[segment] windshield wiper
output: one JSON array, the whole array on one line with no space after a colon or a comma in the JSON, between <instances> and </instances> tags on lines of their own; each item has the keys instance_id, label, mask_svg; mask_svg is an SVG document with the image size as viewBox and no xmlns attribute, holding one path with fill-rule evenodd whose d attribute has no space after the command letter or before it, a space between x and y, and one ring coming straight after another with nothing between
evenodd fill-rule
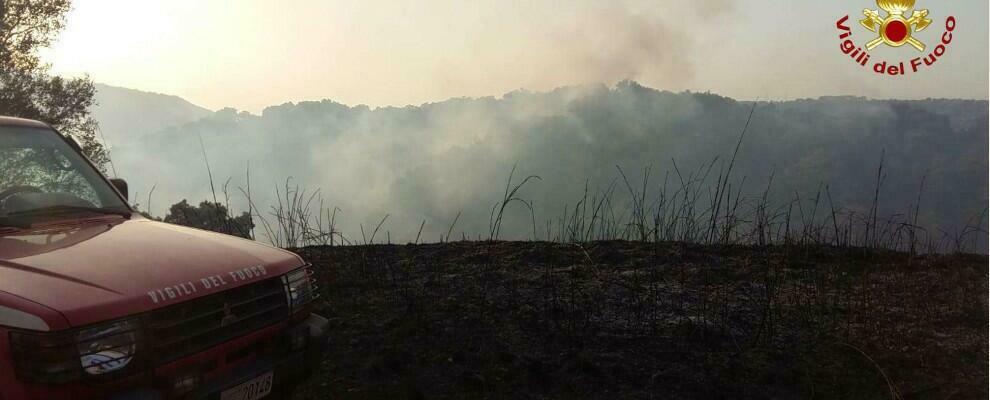
<instances>
[{"instance_id":1,"label":"windshield wiper","mask_svg":"<svg viewBox=\"0 0 990 400\"><path fill-rule=\"evenodd\" d=\"M8 217L18 217L59 214L78 212L86 212L110 215L118 215L128 219L132 216L131 212L127 211L104 208L83 206L61 205L44 207L15 212L8 213ZM5 222L1 218L0 223Z\"/></svg>"}]
</instances>

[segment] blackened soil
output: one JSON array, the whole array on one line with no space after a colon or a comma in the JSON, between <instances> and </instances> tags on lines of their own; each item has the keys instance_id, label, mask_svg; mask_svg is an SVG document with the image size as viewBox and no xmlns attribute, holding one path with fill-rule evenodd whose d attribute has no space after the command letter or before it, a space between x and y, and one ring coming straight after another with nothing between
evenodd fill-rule
<instances>
[{"instance_id":1,"label":"blackened soil","mask_svg":"<svg viewBox=\"0 0 990 400\"><path fill-rule=\"evenodd\" d=\"M599 242L581 245L532 242L462 242L443 244L297 248L298 252L316 266L320 289L317 311L331 319L332 345L319 370L297 388L296 399L571 398L693 399L698 398L861 398L952 399L988 398L988 257L970 255L922 256L829 247L719 247L669 243Z\"/></svg>"}]
</instances>

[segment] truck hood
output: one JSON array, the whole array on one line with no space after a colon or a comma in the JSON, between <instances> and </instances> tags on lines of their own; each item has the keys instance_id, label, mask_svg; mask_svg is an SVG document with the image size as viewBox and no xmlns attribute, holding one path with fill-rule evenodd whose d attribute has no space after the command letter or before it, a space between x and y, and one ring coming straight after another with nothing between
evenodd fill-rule
<instances>
[{"instance_id":1,"label":"truck hood","mask_svg":"<svg viewBox=\"0 0 990 400\"><path fill-rule=\"evenodd\" d=\"M69 325L78 326L144 312L281 275L304 264L295 254L252 241L212 232L168 224L137 217L126 219L109 217L94 220L25 231L0 236L0 291L43 305L62 314Z\"/></svg>"}]
</instances>

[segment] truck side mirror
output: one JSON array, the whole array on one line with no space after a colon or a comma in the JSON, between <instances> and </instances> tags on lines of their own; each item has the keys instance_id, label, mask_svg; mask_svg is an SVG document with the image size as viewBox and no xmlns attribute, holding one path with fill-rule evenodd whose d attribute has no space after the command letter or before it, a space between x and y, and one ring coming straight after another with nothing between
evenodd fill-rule
<instances>
[{"instance_id":1,"label":"truck side mirror","mask_svg":"<svg viewBox=\"0 0 990 400\"><path fill-rule=\"evenodd\" d=\"M110 181L120 194L122 194L125 200L128 200L128 185L126 181L122 179L116 178L111 178Z\"/></svg>"}]
</instances>

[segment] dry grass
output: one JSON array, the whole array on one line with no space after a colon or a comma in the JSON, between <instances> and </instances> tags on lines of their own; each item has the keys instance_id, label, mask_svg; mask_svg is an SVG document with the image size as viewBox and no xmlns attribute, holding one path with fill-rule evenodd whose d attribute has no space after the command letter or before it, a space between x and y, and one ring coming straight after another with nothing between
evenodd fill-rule
<instances>
[{"instance_id":1,"label":"dry grass","mask_svg":"<svg viewBox=\"0 0 990 400\"><path fill-rule=\"evenodd\" d=\"M419 243L425 225L448 227L439 244L393 246L385 214L373 229L360 225L361 239L349 239L339 230L338 208L325 204L320 194L287 182L275 187L277 203L264 211L253 202L250 181L243 192L266 239L277 246L294 248L316 265L323 292L317 311L332 318L334 346L319 372L299 390L298 398L872 398L910 399L987 398L988 257L964 254L987 243L986 208L956 232L937 232L918 225L926 181L922 177L916 202L896 209L884 207L885 155L880 155L866 212L834 204L829 184L822 183L813 195L774 196L772 170L761 194L742 193L747 178L732 175L748 124L727 163L716 158L693 171L682 170L675 161L661 182L651 182L651 166L636 177L618 166L615 178L604 189L585 186L581 197L554 216L540 215L525 195L526 186L540 184L538 175L515 181L513 167L501 198L492 205L486 242L450 241L461 212L451 221L422 221L414 243ZM532 242L499 242L510 214L528 210Z\"/></svg>"}]
</instances>

